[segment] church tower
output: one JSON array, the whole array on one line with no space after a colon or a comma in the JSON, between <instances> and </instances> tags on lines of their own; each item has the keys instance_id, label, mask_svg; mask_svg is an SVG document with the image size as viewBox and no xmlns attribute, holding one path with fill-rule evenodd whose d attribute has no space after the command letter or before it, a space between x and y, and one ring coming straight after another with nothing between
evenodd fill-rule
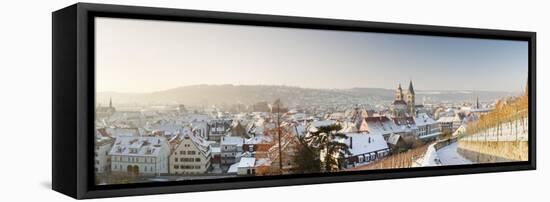
<instances>
[{"instance_id":1,"label":"church tower","mask_svg":"<svg viewBox=\"0 0 550 202\"><path fill-rule=\"evenodd\" d=\"M396 88L395 97L395 101L402 100L403 100L403 92L401 86L401 85L400 83L397 89Z\"/></svg>"},{"instance_id":2,"label":"church tower","mask_svg":"<svg viewBox=\"0 0 550 202\"><path fill-rule=\"evenodd\" d=\"M407 96L405 101L406 101L408 109L408 111L411 116L415 116L416 115L415 102L415 94L412 81L411 79L409 85L406 95Z\"/></svg>"},{"instance_id":3,"label":"church tower","mask_svg":"<svg viewBox=\"0 0 550 202\"><path fill-rule=\"evenodd\" d=\"M112 103L112 99L110 96L109 104L109 108L113 108Z\"/></svg>"}]
</instances>

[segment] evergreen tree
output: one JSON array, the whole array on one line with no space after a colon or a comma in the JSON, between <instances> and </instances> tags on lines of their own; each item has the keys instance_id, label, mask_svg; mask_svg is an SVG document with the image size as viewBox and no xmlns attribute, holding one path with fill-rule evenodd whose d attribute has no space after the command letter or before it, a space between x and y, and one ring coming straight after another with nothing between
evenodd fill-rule
<instances>
[{"instance_id":1,"label":"evergreen tree","mask_svg":"<svg viewBox=\"0 0 550 202\"><path fill-rule=\"evenodd\" d=\"M310 148L318 153L322 150L326 152L323 161L323 167L325 172L338 171L341 167L341 163L337 157L342 157L348 154L351 154L347 145L336 140L342 139L346 139L348 138L345 134L337 132L342 129L340 125L334 124L332 125L319 127L317 131L312 133L304 138L308 144Z\"/></svg>"},{"instance_id":2,"label":"evergreen tree","mask_svg":"<svg viewBox=\"0 0 550 202\"><path fill-rule=\"evenodd\" d=\"M303 137L299 137L298 139L300 144L298 148L297 155L294 156L294 160L296 167L296 173L316 173L320 172L320 162L318 150L315 150L309 147L307 143Z\"/></svg>"}]
</instances>

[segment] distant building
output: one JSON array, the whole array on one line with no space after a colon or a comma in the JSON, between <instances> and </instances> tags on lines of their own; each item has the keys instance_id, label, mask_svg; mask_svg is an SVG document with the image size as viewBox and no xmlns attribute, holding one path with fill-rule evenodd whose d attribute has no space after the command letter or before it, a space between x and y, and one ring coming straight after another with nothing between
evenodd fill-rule
<instances>
[{"instance_id":1,"label":"distant building","mask_svg":"<svg viewBox=\"0 0 550 202\"><path fill-rule=\"evenodd\" d=\"M164 137L153 136L143 137L121 136L116 138L115 142L109 153L111 157L111 171L117 173L122 173L132 175L159 175L168 173L168 164L169 160L168 158L170 150L169 145Z\"/></svg>"},{"instance_id":2,"label":"distant building","mask_svg":"<svg viewBox=\"0 0 550 202\"><path fill-rule=\"evenodd\" d=\"M227 167L239 161L243 150L244 139L240 137L227 136L223 136L221 139L220 148L220 161L221 167Z\"/></svg>"},{"instance_id":3,"label":"distant building","mask_svg":"<svg viewBox=\"0 0 550 202\"><path fill-rule=\"evenodd\" d=\"M208 140L220 142L222 136L226 135L229 131L231 127L232 120L220 119L216 119L214 120L210 120L208 123Z\"/></svg>"},{"instance_id":4,"label":"distant building","mask_svg":"<svg viewBox=\"0 0 550 202\"><path fill-rule=\"evenodd\" d=\"M112 115L116 112L116 110L113 106L111 97L109 101L109 106L107 107L98 106L95 111L96 113L96 119L100 119L108 117Z\"/></svg>"},{"instance_id":5,"label":"distant building","mask_svg":"<svg viewBox=\"0 0 550 202\"><path fill-rule=\"evenodd\" d=\"M104 129L109 136L113 137L128 136L130 136L137 137L142 135L139 129L140 128L130 127L124 127L126 128L118 127L109 127Z\"/></svg>"}]
</instances>

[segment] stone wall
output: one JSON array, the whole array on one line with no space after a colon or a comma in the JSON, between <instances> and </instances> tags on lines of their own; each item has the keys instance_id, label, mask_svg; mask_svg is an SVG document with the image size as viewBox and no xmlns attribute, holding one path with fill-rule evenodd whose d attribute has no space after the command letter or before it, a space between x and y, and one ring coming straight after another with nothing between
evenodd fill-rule
<instances>
[{"instance_id":1,"label":"stone wall","mask_svg":"<svg viewBox=\"0 0 550 202\"><path fill-rule=\"evenodd\" d=\"M522 161L528 161L528 141L472 141L458 140L458 152L463 156L469 160L479 163L492 163L499 162Z\"/></svg>"}]
</instances>

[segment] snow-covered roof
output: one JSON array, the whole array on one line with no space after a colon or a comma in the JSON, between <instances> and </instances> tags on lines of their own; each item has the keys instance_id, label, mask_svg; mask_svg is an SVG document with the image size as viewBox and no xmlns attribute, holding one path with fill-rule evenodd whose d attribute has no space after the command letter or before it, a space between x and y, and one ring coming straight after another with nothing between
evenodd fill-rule
<instances>
[{"instance_id":1,"label":"snow-covered roof","mask_svg":"<svg viewBox=\"0 0 550 202\"><path fill-rule=\"evenodd\" d=\"M331 113L328 117L329 119L334 120L342 120L346 117L345 114L346 113L341 112L337 112L335 113Z\"/></svg>"},{"instance_id":2,"label":"snow-covered roof","mask_svg":"<svg viewBox=\"0 0 550 202\"><path fill-rule=\"evenodd\" d=\"M337 123L337 121L333 120L325 120L321 121L315 121L311 122L311 126L316 127L314 128L318 128L324 126L329 126Z\"/></svg>"},{"instance_id":3,"label":"snow-covered roof","mask_svg":"<svg viewBox=\"0 0 550 202\"><path fill-rule=\"evenodd\" d=\"M395 134L391 134L393 135L389 135L391 136L389 137L387 142L390 144L395 145L397 145L398 142L401 137L401 135Z\"/></svg>"},{"instance_id":4,"label":"snow-covered roof","mask_svg":"<svg viewBox=\"0 0 550 202\"><path fill-rule=\"evenodd\" d=\"M231 145L242 146L244 141L244 139L240 137L230 136L223 136L221 141L221 145Z\"/></svg>"},{"instance_id":5,"label":"snow-covered roof","mask_svg":"<svg viewBox=\"0 0 550 202\"><path fill-rule=\"evenodd\" d=\"M219 153L217 154L221 153L221 147L211 147L211 152L214 153Z\"/></svg>"},{"instance_id":6,"label":"snow-covered roof","mask_svg":"<svg viewBox=\"0 0 550 202\"><path fill-rule=\"evenodd\" d=\"M253 137L245 140L245 144L265 144L270 143L272 142L272 138L271 136L263 135L257 135Z\"/></svg>"},{"instance_id":7,"label":"snow-covered roof","mask_svg":"<svg viewBox=\"0 0 550 202\"><path fill-rule=\"evenodd\" d=\"M114 127L116 128L111 127L110 128L106 128L106 133L113 137L124 136L140 136L140 132L138 128L122 128Z\"/></svg>"},{"instance_id":8,"label":"snow-covered roof","mask_svg":"<svg viewBox=\"0 0 550 202\"><path fill-rule=\"evenodd\" d=\"M347 144L352 155L359 155L381 150L388 149L388 146L381 133L346 133L347 139L340 139L339 141Z\"/></svg>"},{"instance_id":9,"label":"snow-covered roof","mask_svg":"<svg viewBox=\"0 0 550 202\"><path fill-rule=\"evenodd\" d=\"M209 155L211 151L210 147L210 143L211 142L207 141L199 136L192 133L188 133L184 134L181 134L182 139L185 140L190 140L195 146L204 156L208 156Z\"/></svg>"},{"instance_id":10,"label":"snow-covered roof","mask_svg":"<svg viewBox=\"0 0 550 202\"><path fill-rule=\"evenodd\" d=\"M448 123L458 121L460 121L460 119L459 119L455 116L442 116L444 117L440 117L437 121L439 123Z\"/></svg>"},{"instance_id":11,"label":"snow-covered roof","mask_svg":"<svg viewBox=\"0 0 550 202\"><path fill-rule=\"evenodd\" d=\"M255 163L255 167L262 166L270 166L272 162L271 159L267 158L258 158Z\"/></svg>"},{"instance_id":12,"label":"snow-covered roof","mask_svg":"<svg viewBox=\"0 0 550 202\"><path fill-rule=\"evenodd\" d=\"M377 116L375 117L369 117L365 118L368 127L368 131L371 133L378 133L385 134L398 133L404 131L386 116Z\"/></svg>"},{"instance_id":13,"label":"snow-covered roof","mask_svg":"<svg viewBox=\"0 0 550 202\"><path fill-rule=\"evenodd\" d=\"M227 172L228 173L237 173L238 171L239 162L232 164L229 168Z\"/></svg>"},{"instance_id":14,"label":"snow-covered roof","mask_svg":"<svg viewBox=\"0 0 550 202\"><path fill-rule=\"evenodd\" d=\"M116 138L116 139L114 144L109 153L109 155L115 155L138 156L158 156L163 148L167 148L168 146L166 139L164 137L154 136L144 136L140 137L124 136L120 136Z\"/></svg>"},{"instance_id":15,"label":"snow-covered roof","mask_svg":"<svg viewBox=\"0 0 550 202\"><path fill-rule=\"evenodd\" d=\"M415 122L417 126L422 126L436 124L437 122L425 113L419 113L415 118Z\"/></svg>"},{"instance_id":16,"label":"snow-covered roof","mask_svg":"<svg viewBox=\"0 0 550 202\"><path fill-rule=\"evenodd\" d=\"M95 137L95 145L98 146L104 145L107 144L111 144L113 142L113 138L109 136L105 133L104 134L104 130L96 130Z\"/></svg>"},{"instance_id":17,"label":"snow-covered roof","mask_svg":"<svg viewBox=\"0 0 550 202\"><path fill-rule=\"evenodd\" d=\"M183 127L183 124L177 121L173 120L160 120L154 123L148 123L145 127L147 130L152 131L162 131L166 134L178 134Z\"/></svg>"},{"instance_id":18,"label":"snow-covered roof","mask_svg":"<svg viewBox=\"0 0 550 202\"><path fill-rule=\"evenodd\" d=\"M255 157L241 157L240 161L238 165L239 168L254 167L256 161Z\"/></svg>"}]
</instances>

